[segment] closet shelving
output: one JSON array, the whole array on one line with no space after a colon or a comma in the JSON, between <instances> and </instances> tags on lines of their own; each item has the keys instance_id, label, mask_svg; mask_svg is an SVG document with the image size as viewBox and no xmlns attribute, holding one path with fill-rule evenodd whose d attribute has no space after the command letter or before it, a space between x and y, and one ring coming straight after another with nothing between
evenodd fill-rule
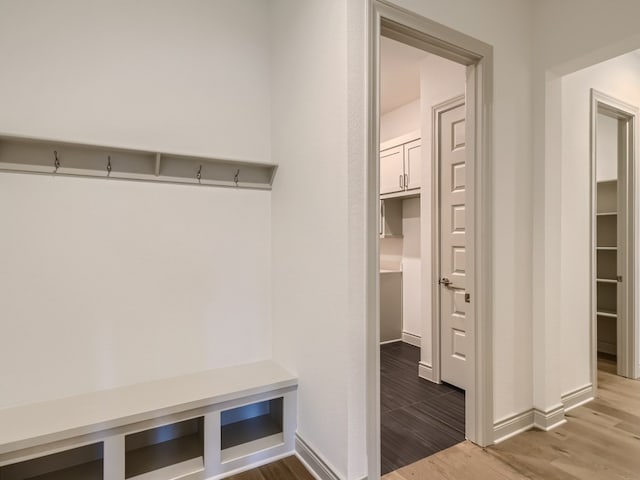
<instances>
[{"instance_id":1,"label":"closet shelving","mask_svg":"<svg viewBox=\"0 0 640 480\"><path fill-rule=\"evenodd\" d=\"M607 353L615 353L615 337L610 334L615 331L615 323L618 316L617 303L617 290L618 286L617 267L618 248L617 227L617 180L600 181L596 185L596 284L596 311L598 322L599 351L604 348L608 349Z\"/></svg>"},{"instance_id":2,"label":"closet shelving","mask_svg":"<svg viewBox=\"0 0 640 480\"><path fill-rule=\"evenodd\" d=\"M205 157L147 150L130 149L6 135L0 135L0 171L69 176L96 177L114 179L229 187L260 189L271 189L277 166L270 163L243 161L231 159Z\"/></svg>"}]
</instances>

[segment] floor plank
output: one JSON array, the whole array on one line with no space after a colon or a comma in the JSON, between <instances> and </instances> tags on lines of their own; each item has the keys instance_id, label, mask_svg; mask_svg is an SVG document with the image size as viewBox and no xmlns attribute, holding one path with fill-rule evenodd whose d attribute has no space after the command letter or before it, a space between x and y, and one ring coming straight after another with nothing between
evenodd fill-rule
<instances>
[{"instance_id":1,"label":"floor plank","mask_svg":"<svg viewBox=\"0 0 640 480\"><path fill-rule=\"evenodd\" d=\"M464 392L446 384L435 384L418 377L419 348L400 342L381 345L381 470L383 474L393 471L464 441L465 419Z\"/></svg>"},{"instance_id":2,"label":"floor plank","mask_svg":"<svg viewBox=\"0 0 640 480\"><path fill-rule=\"evenodd\" d=\"M594 401L575 409L567 414L567 423L549 432L533 430L521 434L498 445L483 449L468 442L462 443L385 476L384 480L430 479L437 480L606 480L640 480L640 382L616 376L609 362L599 361L598 379L599 383L598 397Z\"/></svg>"}]
</instances>

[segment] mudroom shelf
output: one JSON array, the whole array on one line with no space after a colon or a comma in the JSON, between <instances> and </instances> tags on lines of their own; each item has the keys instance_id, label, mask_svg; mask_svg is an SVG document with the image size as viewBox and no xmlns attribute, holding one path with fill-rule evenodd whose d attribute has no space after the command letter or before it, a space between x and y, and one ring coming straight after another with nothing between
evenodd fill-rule
<instances>
[{"instance_id":1,"label":"mudroom shelf","mask_svg":"<svg viewBox=\"0 0 640 480\"><path fill-rule=\"evenodd\" d=\"M277 166L266 162L255 162L230 159L193 156L174 153L84 144L45 139L0 135L0 171L68 176L96 177L108 179L133 180L196 185L260 189L271 189Z\"/></svg>"}]
</instances>

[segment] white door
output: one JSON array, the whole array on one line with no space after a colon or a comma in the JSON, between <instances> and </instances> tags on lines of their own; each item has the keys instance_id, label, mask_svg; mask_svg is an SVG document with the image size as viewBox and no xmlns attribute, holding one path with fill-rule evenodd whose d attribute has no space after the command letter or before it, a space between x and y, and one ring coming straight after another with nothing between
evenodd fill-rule
<instances>
[{"instance_id":1,"label":"white door","mask_svg":"<svg viewBox=\"0 0 640 480\"><path fill-rule=\"evenodd\" d=\"M398 192L404 190L404 149L401 144L400 146L385 150L380 153L380 194Z\"/></svg>"},{"instance_id":2,"label":"white door","mask_svg":"<svg viewBox=\"0 0 640 480\"><path fill-rule=\"evenodd\" d=\"M422 167L421 150L421 140L416 140L405 145L405 156L406 184L405 186L407 190L420 188L421 184L421 171Z\"/></svg>"},{"instance_id":3,"label":"white door","mask_svg":"<svg viewBox=\"0 0 640 480\"><path fill-rule=\"evenodd\" d=\"M466 276L465 260L466 254L466 226L465 203L466 188L465 173L465 110L464 99L439 112L437 117L438 127L440 186L440 272L441 380L463 389L466 388L468 375L466 323L466 304L465 300Z\"/></svg>"}]
</instances>

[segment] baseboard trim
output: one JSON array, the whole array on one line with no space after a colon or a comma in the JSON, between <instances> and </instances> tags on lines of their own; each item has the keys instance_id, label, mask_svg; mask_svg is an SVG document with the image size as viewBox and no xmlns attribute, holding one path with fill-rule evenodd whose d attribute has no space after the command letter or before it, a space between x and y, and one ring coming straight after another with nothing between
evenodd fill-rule
<instances>
[{"instance_id":1,"label":"baseboard trim","mask_svg":"<svg viewBox=\"0 0 640 480\"><path fill-rule=\"evenodd\" d=\"M419 377L434 383L438 383L435 379L434 374L433 367L423 362L419 362L418 369L418 373Z\"/></svg>"},{"instance_id":2,"label":"baseboard trim","mask_svg":"<svg viewBox=\"0 0 640 480\"><path fill-rule=\"evenodd\" d=\"M599 341L597 343L597 352L600 352L612 355L617 355L617 348L616 344L607 342Z\"/></svg>"},{"instance_id":3,"label":"baseboard trim","mask_svg":"<svg viewBox=\"0 0 640 480\"><path fill-rule=\"evenodd\" d=\"M400 338L398 339L394 339L385 341L381 341L380 344L380 345L384 345L394 343L400 342L403 340Z\"/></svg>"},{"instance_id":4,"label":"baseboard trim","mask_svg":"<svg viewBox=\"0 0 640 480\"><path fill-rule=\"evenodd\" d=\"M539 409L534 409L534 426L539 429L545 431L549 431L567 422L564 415L565 411L564 405L560 404L547 411L543 411Z\"/></svg>"},{"instance_id":5,"label":"baseboard trim","mask_svg":"<svg viewBox=\"0 0 640 480\"><path fill-rule=\"evenodd\" d=\"M499 421L494 424L494 443L496 444L530 429L534 426L534 409L530 409Z\"/></svg>"},{"instance_id":6,"label":"baseboard trim","mask_svg":"<svg viewBox=\"0 0 640 480\"><path fill-rule=\"evenodd\" d=\"M407 332L402 332L402 340L403 342L417 347L421 347L421 337Z\"/></svg>"},{"instance_id":7,"label":"baseboard trim","mask_svg":"<svg viewBox=\"0 0 640 480\"><path fill-rule=\"evenodd\" d=\"M332 467L304 440L296 432L295 441L295 449L296 455L317 480L341 480Z\"/></svg>"},{"instance_id":8,"label":"baseboard trim","mask_svg":"<svg viewBox=\"0 0 640 480\"><path fill-rule=\"evenodd\" d=\"M566 394L562 395L562 401L564 408L565 413L584 404L589 402L594 399L594 392L592 383L587 385Z\"/></svg>"}]
</instances>

